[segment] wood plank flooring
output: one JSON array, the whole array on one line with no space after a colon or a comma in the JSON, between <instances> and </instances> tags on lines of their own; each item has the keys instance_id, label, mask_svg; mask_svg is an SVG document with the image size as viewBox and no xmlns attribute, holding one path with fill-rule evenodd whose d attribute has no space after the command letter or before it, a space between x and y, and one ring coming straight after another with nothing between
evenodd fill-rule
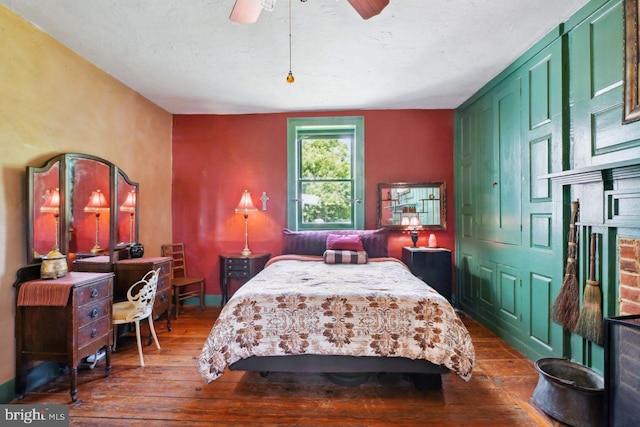
<instances>
[{"instance_id":1,"label":"wood plank flooring","mask_svg":"<svg viewBox=\"0 0 640 427\"><path fill-rule=\"evenodd\" d=\"M453 374L444 375L442 391L418 391L400 375L380 375L359 386L349 387L335 385L319 374L272 373L264 379L258 373L227 371L222 377L208 385L203 382L197 370L197 359L203 344L219 312L218 308L208 307L204 312L195 307L187 307L177 320L172 320L173 331L169 332L163 319L155 323L162 350L157 350L154 345L144 347L146 367L140 368L134 334L118 339L117 352L113 353L111 376L104 378L104 362L99 362L95 368L80 371L78 377L78 402L70 402L68 375L64 374L13 403L46 404L70 404L70 424L77 426L269 426L273 425L324 426L557 426L562 424L547 417L532 401L532 394L539 377L532 363L471 318L462 316L474 340L477 360L472 379L467 383Z\"/></svg>"}]
</instances>

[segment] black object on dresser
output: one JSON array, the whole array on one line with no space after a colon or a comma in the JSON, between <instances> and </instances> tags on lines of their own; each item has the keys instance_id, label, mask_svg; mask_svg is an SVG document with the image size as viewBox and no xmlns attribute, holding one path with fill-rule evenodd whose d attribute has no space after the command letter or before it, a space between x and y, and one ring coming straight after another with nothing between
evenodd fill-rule
<instances>
[{"instance_id":1,"label":"black object on dresser","mask_svg":"<svg viewBox=\"0 0 640 427\"><path fill-rule=\"evenodd\" d=\"M70 368L70 392L73 403L77 400L77 374L80 361L102 349L106 352L105 376L109 376L111 346L113 342L111 309L112 303L113 273L101 273L69 272L66 276L53 280L44 280L35 278L40 265L31 265L18 271L18 279L14 286L17 290L15 336L16 334L16 375L15 390L18 396L23 396L27 387L27 362L34 361L62 362Z\"/></svg>"},{"instance_id":2,"label":"black object on dresser","mask_svg":"<svg viewBox=\"0 0 640 427\"><path fill-rule=\"evenodd\" d=\"M452 280L451 273L452 269L451 258L451 251L444 248L412 247L403 247L402 252L402 261L410 268L411 272L432 287L450 302L452 297Z\"/></svg>"},{"instance_id":3,"label":"black object on dresser","mask_svg":"<svg viewBox=\"0 0 640 427\"><path fill-rule=\"evenodd\" d=\"M270 257L270 253L256 253L246 256L244 256L239 253L223 253L219 255L220 259L220 271L221 303L223 307L229 299L228 290L229 279L237 279L246 282L262 270Z\"/></svg>"}]
</instances>

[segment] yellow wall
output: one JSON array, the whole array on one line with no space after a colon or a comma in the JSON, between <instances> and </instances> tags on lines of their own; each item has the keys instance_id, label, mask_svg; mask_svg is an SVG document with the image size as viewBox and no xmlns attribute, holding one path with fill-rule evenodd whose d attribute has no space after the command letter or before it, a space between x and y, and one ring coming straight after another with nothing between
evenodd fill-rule
<instances>
[{"instance_id":1,"label":"yellow wall","mask_svg":"<svg viewBox=\"0 0 640 427\"><path fill-rule=\"evenodd\" d=\"M145 255L158 256L162 243L171 241L171 147L172 115L168 113L105 73L4 7L0 5L0 174L0 333L0 387L15 377L14 315L15 294L12 286L17 269L26 264L26 219L25 215L26 181L26 166L42 166L47 159L64 152L77 152L98 156L114 163L127 173L129 178L140 183L140 240L145 246Z\"/></svg>"}]
</instances>

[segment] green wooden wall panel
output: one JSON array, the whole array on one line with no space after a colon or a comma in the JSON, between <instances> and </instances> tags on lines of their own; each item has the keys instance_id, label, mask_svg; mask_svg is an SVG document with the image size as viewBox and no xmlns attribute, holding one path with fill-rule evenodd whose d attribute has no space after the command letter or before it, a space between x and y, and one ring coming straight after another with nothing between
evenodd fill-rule
<instances>
[{"instance_id":1,"label":"green wooden wall panel","mask_svg":"<svg viewBox=\"0 0 640 427\"><path fill-rule=\"evenodd\" d=\"M621 0L592 0L558 29L555 36L547 37L501 73L456 110L456 153L464 152L464 157L456 156L456 194L464 199L456 202L456 255L463 273L457 275L460 306L530 358L565 356L600 371L604 364L602 347L567 332L550 320L549 313L561 286L564 273L570 200L579 199L581 205L580 272L582 291L586 277L588 233L594 231L599 234L598 259L598 278L602 282L604 315L615 315L617 306L616 230L637 229L640 186L637 181L595 182L566 185L548 178L538 179L540 175L640 158L640 122L622 125L623 28ZM511 178L511 188L500 188ZM522 240L514 244L513 236Z\"/></svg>"},{"instance_id":2,"label":"green wooden wall panel","mask_svg":"<svg viewBox=\"0 0 640 427\"><path fill-rule=\"evenodd\" d=\"M531 314L529 326L531 333L531 337L544 345L549 351L552 347L551 336L551 322L548 313L550 313L553 302L552 297L552 277L537 273L532 273L530 281L531 285L529 298L531 306Z\"/></svg>"},{"instance_id":3,"label":"green wooden wall panel","mask_svg":"<svg viewBox=\"0 0 640 427\"><path fill-rule=\"evenodd\" d=\"M479 290L478 295L478 304L480 308L488 313L495 313L496 299L496 268L495 263L484 260L479 260L478 271L477 277L478 277Z\"/></svg>"},{"instance_id":4,"label":"green wooden wall panel","mask_svg":"<svg viewBox=\"0 0 640 427\"><path fill-rule=\"evenodd\" d=\"M475 148L477 169L477 176L473 188L475 198L478 238L489 241L494 240L498 226L497 203L494 193L494 183L498 178L497 152L493 129L493 112L491 103L485 101L475 113L476 119L475 123L477 139Z\"/></svg>"},{"instance_id":5,"label":"green wooden wall panel","mask_svg":"<svg viewBox=\"0 0 640 427\"><path fill-rule=\"evenodd\" d=\"M606 2L596 13L587 18L568 33L570 62L569 77L571 98L569 102L571 127L573 133L571 167L578 168L618 161L623 159L640 157L640 122L622 125L623 96L622 92L623 62L623 21L622 0Z\"/></svg>"},{"instance_id":6,"label":"green wooden wall panel","mask_svg":"<svg viewBox=\"0 0 640 427\"><path fill-rule=\"evenodd\" d=\"M552 235L551 237L552 227L552 215L549 213L537 213L531 215L530 221L531 227L531 233L530 240L532 248L551 250Z\"/></svg>"},{"instance_id":7,"label":"green wooden wall panel","mask_svg":"<svg viewBox=\"0 0 640 427\"><path fill-rule=\"evenodd\" d=\"M515 78L502 90L496 96L495 105L497 124L499 173L496 179L497 184L492 189L498 190L496 212L499 217L499 231L496 238L498 242L518 245L521 244L521 179L522 173L521 154L521 78Z\"/></svg>"},{"instance_id":8,"label":"green wooden wall panel","mask_svg":"<svg viewBox=\"0 0 640 427\"><path fill-rule=\"evenodd\" d=\"M607 10L591 21L589 26L590 32L590 42L591 60L589 67L592 76L591 89L591 97L593 98L608 91L613 89L621 84L621 71L623 67L622 52L615 49L611 49L611 46L619 46L622 39L622 11L621 2L614 7Z\"/></svg>"},{"instance_id":9,"label":"green wooden wall panel","mask_svg":"<svg viewBox=\"0 0 640 427\"><path fill-rule=\"evenodd\" d=\"M512 324L519 325L520 323L520 301L521 296L519 291L520 285L519 270L506 266L500 266L498 274L499 276L499 293L500 297L499 314L502 319Z\"/></svg>"},{"instance_id":10,"label":"green wooden wall panel","mask_svg":"<svg viewBox=\"0 0 640 427\"><path fill-rule=\"evenodd\" d=\"M465 164L460 167L460 172L462 183L461 192L460 190L459 196L461 199L461 207L465 208L469 208L473 206L473 184L474 180L473 173L473 167L471 163ZM471 236L473 233L465 235ZM467 233L472 230L466 230Z\"/></svg>"},{"instance_id":11,"label":"green wooden wall panel","mask_svg":"<svg viewBox=\"0 0 640 427\"><path fill-rule=\"evenodd\" d=\"M459 300L463 308L530 357L560 355L561 349L553 349L548 343L554 339L544 336L545 343L530 334L531 324L539 322L536 316L532 322L531 306L529 296L531 269L536 268L542 271L562 256L562 249L557 250L552 243L555 224L551 183L548 179L538 180L537 176L547 174L562 165L562 44L560 40L550 45L479 100L465 109L457 112L458 118L468 120L467 134L474 135L471 159L456 159L458 163L456 183L465 185L467 173L475 167L477 175L472 185L471 202L465 196L463 212L458 211L457 245L459 254L464 253L465 273L458 278L467 295ZM472 236L463 228L470 226L467 216L469 212L476 212L476 234ZM561 269L555 274L546 274L560 281ZM547 321L539 328L553 330ZM458 189L458 195L466 189ZM468 298L476 298L473 304ZM488 187L487 182L496 184Z\"/></svg>"},{"instance_id":12,"label":"green wooden wall panel","mask_svg":"<svg viewBox=\"0 0 640 427\"><path fill-rule=\"evenodd\" d=\"M549 201L551 196L551 184L549 179L540 179L537 177L545 175L551 172L551 135L546 135L541 138L534 140L529 143L529 172L530 194L530 201Z\"/></svg>"},{"instance_id":13,"label":"green wooden wall panel","mask_svg":"<svg viewBox=\"0 0 640 427\"><path fill-rule=\"evenodd\" d=\"M529 100L529 129L533 129L548 123L551 119L550 110L550 105L551 95L549 92L550 87L549 83L550 75L549 59L547 56L544 60L534 65L529 71L529 83L528 87L530 95Z\"/></svg>"},{"instance_id":14,"label":"green wooden wall panel","mask_svg":"<svg viewBox=\"0 0 640 427\"><path fill-rule=\"evenodd\" d=\"M456 289L457 298L461 307L471 313L475 312L477 300L473 285L474 281L472 269L474 265L474 255L467 253L461 253L459 257L459 275L456 276L462 279L458 281L459 285Z\"/></svg>"}]
</instances>

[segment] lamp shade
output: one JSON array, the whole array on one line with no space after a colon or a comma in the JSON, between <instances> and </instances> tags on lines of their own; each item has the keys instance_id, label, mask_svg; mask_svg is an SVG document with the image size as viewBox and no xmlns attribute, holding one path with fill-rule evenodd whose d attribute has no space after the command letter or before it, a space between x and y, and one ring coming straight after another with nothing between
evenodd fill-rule
<instances>
[{"instance_id":1,"label":"lamp shade","mask_svg":"<svg viewBox=\"0 0 640 427\"><path fill-rule=\"evenodd\" d=\"M127 212L131 212L131 213L135 212L136 200L136 194L135 190L133 190L127 193L127 197L123 204L120 207L120 211Z\"/></svg>"},{"instance_id":2,"label":"lamp shade","mask_svg":"<svg viewBox=\"0 0 640 427\"><path fill-rule=\"evenodd\" d=\"M40 209L41 212L47 212L55 214L59 214L60 206L60 199L59 188L51 189L46 190L45 195L45 201L43 205Z\"/></svg>"},{"instance_id":3,"label":"lamp shade","mask_svg":"<svg viewBox=\"0 0 640 427\"><path fill-rule=\"evenodd\" d=\"M244 191L238 205L235 209L235 213L242 213L247 214L250 212L256 212L258 209L254 205L251 198L250 194L248 190L244 190Z\"/></svg>"},{"instance_id":4,"label":"lamp shade","mask_svg":"<svg viewBox=\"0 0 640 427\"><path fill-rule=\"evenodd\" d=\"M94 190L91 195L88 203L83 210L86 212L91 212L98 213L109 210L109 206L105 196L100 190Z\"/></svg>"},{"instance_id":5,"label":"lamp shade","mask_svg":"<svg viewBox=\"0 0 640 427\"><path fill-rule=\"evenodd\" d=\"M409 226L412 227L420 227L421 225L421 223L419 218L416 214L416 216L412 216L409 221Z\"/></svg>"}]
</instances>

